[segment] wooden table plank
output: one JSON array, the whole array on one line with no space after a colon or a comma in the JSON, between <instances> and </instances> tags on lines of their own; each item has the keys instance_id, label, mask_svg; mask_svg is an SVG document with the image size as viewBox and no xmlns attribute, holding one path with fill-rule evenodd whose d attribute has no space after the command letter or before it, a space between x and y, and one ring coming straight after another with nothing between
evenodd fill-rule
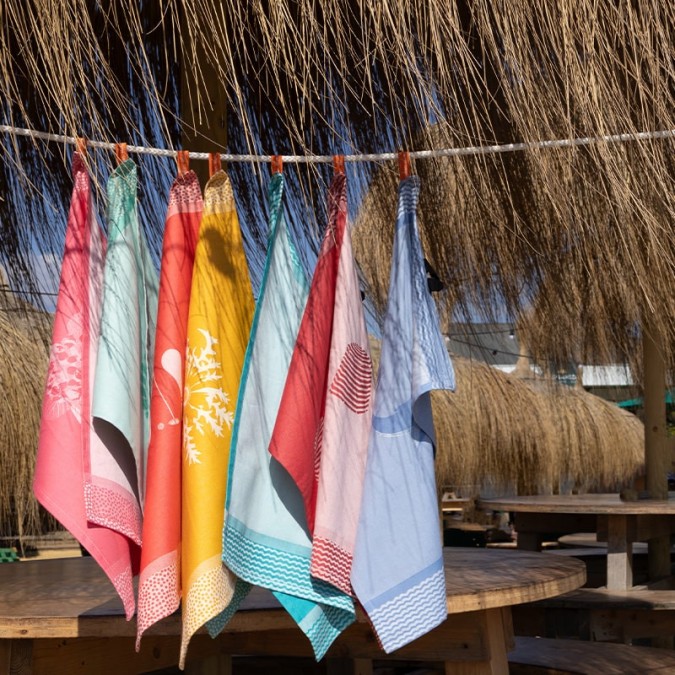
<instances>
[{"instance_id":1,"label":"wooden table plank","mask_svg":"<svg viewBox=\"0 0 675 675\"><path fill-rule=\"evenodd\" d=\"M159 622L145 634L140 655L134 652L135 620L126 622L123 609L109 581L91 558L68 558L0 566L0 585L5 593L0 608L0 674L14 673L26 650L30 675L51 675L57 664L68 663L71 674L94 672L106 675L118 672L136 673L177 660L177 644L181 629L179 613ZM551 597L580 587L585 582L585 567L581 561L513 550L469 549L449 548L444 551L448 620L429 633L390 655L383 654L363 612L357 615L358 621L339 637L329 651L329 658L348 658L368 669L368 660L385 658L444 661L448 672L470 675L508 675L506 654L513 637L510 606ZM188 658L211 658L219 670L224 670L217 654L284 654L299 656L312 652L306 638L268 590L255 588L215 642L201 632L191 643Z\"/></svg>"},{"instance_id":2,"label":"wooden table plank","mask_svg":"<svg viewBox=\"0 0 675 675\"><path fill-rule=\"evenodd\" d=\"M112 586L93 559L85 557L16 563L0 566L0 586L3 590L3 601L0 605L0 637L26 637L135 636L135 621L126 622L122 606ZM555 596L581 586L585 580L585 568L581 561L554 558L513 550L447 548L444 553L448 613L452 614L512 605ZM268 591L256 587L226 628L228 632L293 628L295 623ZM176 614L158 623L147 632L151 635L180 635L180 617Z\"/></svg>"},{"instance_id":3,"label":"wooden table plank","mask_svg":"<svg viewBox=\"0 0 675 675\"><path fill-rule=\"evenodd\" d=\"M542 513L619 514L631 514L635 515L644 514L675 515L675 496L665 500L650 500L622 501L617 493L603 493L602 494L560 495L536 495L490 498L477 500L477 506L482 509L522 512Z\"/></svg>"},{"instance_id":4,"label":"wooden table plank","mask_svg":"<svg viewBox=\"0 0 675 675\"><path fill-rule=\"evenodd\" d=\"M575 519L595 519L595 528L578 527L578 530L595 530L599 540L607 539L607 585L611 590L629 589L633 584L632 563L632 542L668 536L675 531L675 495L664 500L650 500L622 501L618 494L584 494L580 495L537 495L484 499L478 500L478 507L483 509L506 510L517 513L515 526L518 534L518 547L528 550L538 549L545 533L556 534L577 530ZM650 566L650 578L654 579Z\"/></svg>"}]
</instances>

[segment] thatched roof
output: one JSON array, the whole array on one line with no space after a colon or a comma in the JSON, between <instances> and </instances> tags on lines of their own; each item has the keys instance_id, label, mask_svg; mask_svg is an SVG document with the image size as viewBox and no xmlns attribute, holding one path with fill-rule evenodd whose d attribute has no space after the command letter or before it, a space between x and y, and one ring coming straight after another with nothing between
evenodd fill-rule
<instances>
[{"instance_id":1,"label":"thatched roof","mask_svg":"<svg viewBox=\"0 0 675 675\"><path fill-rule=\"evenodd\" d=\"M436 473L438 485L455 485L478 494L481 487L519 489L522 494L557 489L562 484L573 485L581 491L613 490L629 483L643 466L644 426L638 418L615 405L579 389L558 385L547 379L525 380L501 372L485 364L452 355L457 385L455 392L432 392L432 403L437 440ZM371 344L374 360L379 362L379 343L372 338Z\"/></svg>"},{"instance_id":2,"label":"thatched roof","mask_svg":"<svg viewBox=\"0 0 675 675\"><path fill-rule=\"evenodd\" d=\"M106 10L101 3L38 0L28 3L0 0L0 91L4 120L16 125L104 140L128 140L147 145L179 146L183 111L195 111L219 126L226 115L231 152L360 152L469 146L675 129L675 6L672 2L599 3L594 0L526 2L522 0L352 0L218 1L187 0L140 4L134 0L116 0ZM595 360L617 355L630 359L641 328L648 325L672 362L675 339L675 156L673 139L416 161L424 185L420 210L426 255L449 287L442 304L447 316L463 314L465 321L481 310L486 318L506 308L514 319L532 322L530 346L534 353L561 362ZM0 257L11 262L13 275L31 279L29 230L43 246L60 253L63 220L40 216L47 200L30 199L50 185L68 186L64 151L47 156L44 146L11 138L2 147L7 192L0 204ZM388 166L376 181L362 210L359 257L377 304L384 300L392 229L394 166ZM258 268L266 234L256 229L266 198L249 166L231 168L245 201L248 249ZM322 193L327 171L303 166L288 185L297 210ZM162 159L144 166L144 199L150 214L172 168ZM317 249L314 207L298 233L308 251ZM372 164L349 168L354 192L372 177ZM149 231L157 236L161 223L146 221ZM47 195L58 205L58 188ZM222 99L223 110L210 110Z\"/></svg>"},{"instance_id":3,"label":"thatched roof","mask_svg":"<svg viewBox=\"0 0 675 675\"><path fill-rule=\"evenodd\" d=\"M499 372L484 364L454 358L458 390L453 394L441 392L433 394L434 416L439 444L437 455L437 479L440 484L483 485L516 487L523 493L556 490L563 484L573 485L581 491L612 491L630 483L643 466L644 427L638 418L612 404L582 390L548 383L536 390L516 377Z\"/></svg>"},{"instance_id":4,"label":"thatched roof","mask_svg":"<svg viewBox=\"0 0 675 675\"><path fill-rule=\"evenodd\" d=\"M3 404L0 408L0 477L0 537L38 534L55 527L54 521L40 508L32 493L32 483L40 422L41 402L44 391L48 357L48 347L45 340L50 331L50 318L7 292L0 292L0 388L3 393Z\"/></svg>"}]
</instances>

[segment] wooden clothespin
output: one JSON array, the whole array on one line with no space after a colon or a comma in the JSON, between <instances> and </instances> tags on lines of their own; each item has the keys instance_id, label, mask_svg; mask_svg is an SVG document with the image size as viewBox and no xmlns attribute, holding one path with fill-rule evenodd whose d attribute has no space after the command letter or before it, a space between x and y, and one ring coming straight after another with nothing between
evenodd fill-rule
<instances>
[{"instance_id":1,"label":"wooden clothespin","mask_svg":"<svg viewBox=\"0 0 675 675\"><path fill-rule=\"evenodd\" d=\"M334 172L337 176L337 174L345 174L345 160L343 155L334 155L333 160Z\"/></svg>"},{"instance_id":2,"label":"wooden clothespin","mask_svg":"<svg viewBox=\"0 0 675 675\"><path fill-rule=\"evenodd\" d=\"M76 142L76 150L80 155L84 156L87 151L87 139L84 137L77 137Z\"/></svg>"},{"instance_id":3,"label":"wooden clothespin","mask_svg":"<svg viewBox=\"0 0 675 675\"><path fill-rule=\"evenodd\" d=\"M222 166L221 161L221 157L220 153L214 152L209 154L209 177L211 177L216 173L221 170Z\"/></svg>"},{"instance_id":4,"label":"wooden clothespin","mask_svg":"<svg viewBox=\"0 0 675 675\"><path fill-rule=\"evenodd\" d=\"M283 169L283 163L281 155L273 155L271 159L271 170L272 174L282 173Z\"/></svg>"},{"instance_id":5,"label":"wooden clothespin","mask_svg":"<svg viewBox=\"0 0 675 675\"><path fill-rule=\"evenodd\" d=\"M400 181L407 179L411 174L411 170L410 157L409 152L405 151L398 152L399 175Z\"/></svg>"},{"instance_id":6,"label":"wooden clothespin","mask_svg":"<svg viewBox=\"0 0 675 675\"><path fill-rule=\"evenodd\" d=\"M127 143L115 143L115 154L118 164L125 162L128 158Z\"/></svg>"},{"instance_id":7,"label":"wooden clothespin","mask_svg":"<svg viewBox=\"0 0 675 675\"><path fill-rule=\"evenodd\" d=\"M178 150L176 156L177 168L179 177L184 176L189 170L189 151L185 150Z\"/></svg>"}]
</instances>

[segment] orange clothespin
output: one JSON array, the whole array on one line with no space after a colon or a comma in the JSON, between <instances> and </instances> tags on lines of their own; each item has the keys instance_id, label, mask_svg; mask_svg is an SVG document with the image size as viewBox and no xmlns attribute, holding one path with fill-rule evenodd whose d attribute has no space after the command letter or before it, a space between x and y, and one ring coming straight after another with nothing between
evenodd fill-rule
<instances>
[{"instance_id":1,"label":"orange clothespin","mask_svg":"<svg viewBox=\"0 0 675 675\"><path fill-rule=\"evenodd\" d=\"M176 156L178 175L181 177L185 175L189 170L189 152L186 150L178 150Z\"/></svg>"},{"instance_id":2,"label":"orange clothespin","mask_svg":"<svg viewBox=\"0 0 675 675\"><path fill-rule=\"evenodd\" d=\"M221 157L220 153L214 152L209 154L209 176L212 177L216 173L221 170Z\"/></svg>"},{"instance_id":3,"label":"orange clothespin","mask_svg":"<svg viewBox=\"0 0 675 675\"><path fill-rule=\"evenodd\" d=\"M411 174L411 170L410 157L409 152L405 151L398 152L399 176L400 180L404 180L408 178Z\"/></svg>"},{"instance_id":4,"label":"orange clothespin","mask_svg":"<svg viewBox=\"0 0 675 675\"><path fill-rule=\"evenodd\" d=\"M271 170L272 174L282 173L283 168L283 164L281 155L273 155L271 159Z\"/></svg>"},{"instance_id":5,"label":"orange clothespin","mask_svg":"<svg viewBox=\"0 0 675 675\"><path fill-rule=\"evenodd\" d=\"M122 163L128 159L127 143L115 143L115 153L118 164Z\"/></svg>"},{"instance_id":6,"label":"orange clothespin","mask_svg":"<svg viewBox=\"0 0 675 675\"><path fill-rule=\"evenodd\" d=\"M87 150L87 139L84 137L77 137L76 142L76 151L81 155L85 155Z\"/></svg>"},{"instance_id":7,"label":"orange clothespin","mask_svg":"<svg viewBox=\"0 0 675 675\"><path fill-rule=\"evenodd\" d=\"M345 160L343 155L334 155L333 159L334 173L337 174L345 174Z\"/></svg>"}]
</instances>

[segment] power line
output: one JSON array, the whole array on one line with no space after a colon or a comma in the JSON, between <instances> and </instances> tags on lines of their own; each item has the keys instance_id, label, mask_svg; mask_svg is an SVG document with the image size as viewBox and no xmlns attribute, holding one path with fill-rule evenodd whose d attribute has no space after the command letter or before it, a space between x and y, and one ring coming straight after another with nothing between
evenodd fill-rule
<instances>
[{"instance_id":1,"label":"power line","mask_svg":"<svg viewBox=\"0 0 675 675\"><path fill-rule=\"evenodd\" d=\"M498 353L506 355L518 357L518 358L523 357L533 361L534 360L530 355L506 351L494 348L487 347L479 344L455 338L451 338L452 341L469 346L475 348L484 352L489 352L494 355Z\"/></svg>"},{"instance_id":2,"label":"power line","mask_svg":"<svg viewBox=\"0 0 675 675\"><path fill-rule=\"evenodd\" d=\"M530 142L413 151L409 152L410 158L419 159L492 154L550 148L559 148L590 145L600 143L620 143L636 141L675 138L675 129L670 130L648 131L566 139L542 140ZM17 136L22 136L75 145L79 140L75 137L4 125L0 125L0 131ZM270 155L232 154L222 153L220 157L222 161L229 162L270 163L274 156ZM281 160L286 163L332 163L334 155L281 155ZM396 152L371 154L354 154L344 155L344 162L358 162L394 160L399 156ZM127 145L127 152L176 158L176 150ZM116 143L91 140L87 140L87 147L115 150ZM210 153L200 152L188 152L190 159L205 160L209 158Z\"/></svg>"}]
</instances>

